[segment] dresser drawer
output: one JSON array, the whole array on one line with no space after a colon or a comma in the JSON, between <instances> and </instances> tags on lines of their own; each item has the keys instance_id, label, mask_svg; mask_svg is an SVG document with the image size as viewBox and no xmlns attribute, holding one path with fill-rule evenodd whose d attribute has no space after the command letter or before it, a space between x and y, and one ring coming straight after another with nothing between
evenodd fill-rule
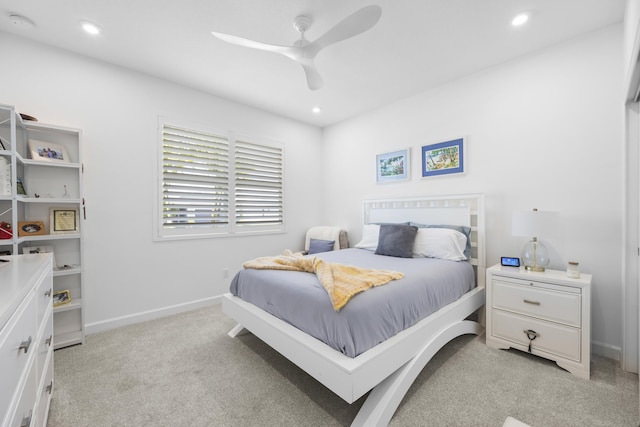
<instances>
[{"instance_id":1,"label":"dresser drawer","mask_svg":"<svg viewBox=\"0 0 640 427\"><path fill-rule=\"evenodd\" d=\"M47 321L43 329L40 340L38 344L37 353L37 359L36 363L38 375L38 379L39 381L41 376L49 353L53 351L53 317L48 315Z\"/></svg>"},{"instance_id":2,"label":"dresser drawer","mask_svg":"<svg viewBox=\"0 0 640 427\"><path fill-rule=\"evenodd\" d=\"M35 367L32 366L27 377L27 381L26 381L18 402L17 408L13 416L13 421L9 424L10 427L33 426L32 422L36 415L34 411L37 398L38 391L37 391Z\"/></svg>"},{"instance_id":3,"label":"dresser drawer","mask_svg":"<svg viewBox=\"0 0 640 427\"><path fill-rule=\"evenodd\" d=\"M515 284L505 281L494 279L492 286L492 298L491 303L493 308L519 313L576 327L581 327L581 294L563 292L526 285Z\"/></svg>"},{"instance_id":4,"label":"dresser drawer","mask_svg":"<svg viewBox=\"0 0 640 427\"><path fill-rule=\"evenodd\" d=\"M568 359L581 362L581 331L578 329L558 324L499 310L494 310L492 314L493 318L492 321L491 332L493 336L527 347L530 343L524 330L534 330L538 335L532 343L533 352L541 351Z\"/></svg>"},{"instance_id":5,"label":"dresser drawer","mask_svg":"<svg viewBox=\"0 0 640 427\"><path fill-rule=\"evenodd\" d=\"M16 311L3 330L0 339L0 380L0 414L6 414L12 401L21 377L25 372L28 362L37 348L36 317L36 303L32 291ZM31 344L26 352L20 348L21 344L30 340Z\"/></svg>"},{"instance_id":6,"label":"dresser drawer","mask_svg":"<svg viewBox=\"0 0 640 427\"><path fill-rule=\"evenodd\" d=\"M50 408L51 397L53 390L53 355L51 350L50 358L49 356L46 370L46 374L40 388L40 398L38 404L34 426L38 427L41 426L46 426L46 421L48 417L48 413Z\"/></svg>"},{"instance_id":7,"label":"dresser drawer","mask_svg":"<svg viewBox=\"0 0 640 427\"><path fill-rule=\"evenodd\" d=\"M46 270L42 273L44 278L36 289L37 311L37 325L40 326L47 311L52 305L53 284L52 279L52 275L51 270Z\"/></svg>"}]
</instances>

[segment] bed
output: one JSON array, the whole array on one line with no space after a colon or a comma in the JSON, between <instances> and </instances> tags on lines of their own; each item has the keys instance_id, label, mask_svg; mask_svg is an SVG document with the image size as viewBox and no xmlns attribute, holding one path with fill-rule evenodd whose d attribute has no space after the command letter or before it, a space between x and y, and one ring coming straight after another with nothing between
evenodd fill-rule
<instances>
[{"instance_id":1,"label":"bed","mask_svg":"<svg viewBox=\"0 0 640 427\"><path fill-rule=\"evenodd\" d=\"M228 333L233 338L246 329L286 357L347 402L351 403L370 392L353 422L353 426L387 425L414 380L437 351L454 338L464 334L480 334L483 329L478 320L472 320L473 316L485 303L484 285L485 269L484 257L484 196L480 194L431 196L415 198L364 200L363 205L363 226L386 223L445 224L470 228L470 259L455 264L464 264L471 273L474 284L433 313L419 318L410 326L397 332L393 331L382 342L366 345L361 348L347 349L348 345L329 342L315 332L293 326L283 312L260 308L247 293L246 300L231 293L223 295L223 311L239 323ZM330 263L342 259L361 258L362 249L350 249L323 255ZM391 291L393 286L400 286L400 281L362 292L362 296ZM345 312L357 309L359 294L342 308ZM405 268L394 259L389 265L401 270ZM363 257L366 266L369 254ZM312 275L294 272L293 275ZM314 312L315 317L323 314Z\"/></svg>"}]
</instances>

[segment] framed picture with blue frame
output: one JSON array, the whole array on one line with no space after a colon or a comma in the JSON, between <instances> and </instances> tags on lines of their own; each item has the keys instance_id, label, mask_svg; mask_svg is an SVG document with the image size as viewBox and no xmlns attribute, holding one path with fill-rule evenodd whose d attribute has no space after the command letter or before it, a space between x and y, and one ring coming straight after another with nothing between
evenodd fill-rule
<instances>
[{"instance_id":1,"label":"framed picture with blue frame","mask_svg":"<svg viewBox=\"0 0 640 427\"><path fill-rule=\"evenodd\" d=\"M429 145L422 146L422 177L459 173L464 172L464 138L460 138Z\"/></svg>"},{"instance_id":2,"label":"framed picture with blue frame","mask_svg":"<svg viewBox=\"0 0 640 427\"><path fill-rule=\"evenodd\" d=\"M407 180L410 178L410 167L409 148L401 150L382 154L376 155L377 182L389 182Z\"/></svg>"}]
</instances>

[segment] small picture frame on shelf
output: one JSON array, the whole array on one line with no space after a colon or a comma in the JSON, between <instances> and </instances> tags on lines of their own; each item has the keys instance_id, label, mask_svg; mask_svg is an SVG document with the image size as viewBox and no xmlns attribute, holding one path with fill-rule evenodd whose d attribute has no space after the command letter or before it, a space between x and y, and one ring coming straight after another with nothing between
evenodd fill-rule
<instances>
[{"instance_id":1,"label":"small picture frame on shelf","mask_svg":"<svg viewBox=\"0 0 640 427\"><path fill-rule=\"evenodd\" d=\"M27 193L21 178L16 178L16 191L17 195L25 195L25 197Z\"/></svg>"},{"instance_id":2,"label":"small picture frame on shelf","mask_svg":"<svg viewBox=\"0 0 640 427\"><path fill-rule=\"evenodd\" d=\"M55 270L56 264L55 259L55 255L53 250L53 246L45 245L40 245L38 246L26 246L22 247L22 253L25 254L32 254L51 253L52 255L52 259L54 268Z\"/></svg>"},{"instance_id":3,"label":"small picture frame on shelf","mask_svg":"<svg viewBox=\"0 0 640 427\"><path fill-rule=\"evenodd\" d=\"M42 235L46 234L45 231L45 227L43 221L22 221L18 223L18 236L31 236Z\"/></svg>"},{"instance_id":4,"label":"small picture frame on shelf","mask_svg":"<svg viewBox=\"0 0 640 427\"><path fill-rule=\"evenodd\" d=\"M78 208L50 208L50 234L66 234L79 232L79 212Z\"/></svg>"},{"instance_id":5,"label":"small picture frame on shelf","mask_svg":"<svg viewBox=\"0 0 640 427\"><path fill-rule=\"evenodd\" d=\"M70 163L69 155L66 149L63 145L35 140L29 138L28 143L31 159L44 162Z\"/></svg>"},{"instance_id":6,"label":"small picture frame on shelf","mask_svg":"<svg viewBox=\"0 0 640 427\"><path fill-rule=\"evenodd\" d=\"M54 293L53 296L53 306L55 307L70 303L71 302L70 291L68 290L62 290L64 291L59 291Z\"/></svg>"}]
</instances>

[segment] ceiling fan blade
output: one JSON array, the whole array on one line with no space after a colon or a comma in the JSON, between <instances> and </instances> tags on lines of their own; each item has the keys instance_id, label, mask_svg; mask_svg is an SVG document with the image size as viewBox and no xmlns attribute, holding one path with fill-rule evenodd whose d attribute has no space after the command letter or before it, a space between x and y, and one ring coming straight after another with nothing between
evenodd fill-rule
<instances>
[{"instance_id":1,"label":"ceiling fan blade","mask_svg":"<svg viewBox=\"0 0 640 427\"><path fill-rule=\"evenodd\" d=\"M256 41L236 36L212 31L211 34L215 37L226 42L240 46L272 52L279 53L297 61L301 56L301 48L294 46L283 46L270 44Z\"/></svg>"},{"instance_id":2,"label":"ceiling fan blade","mask_svg":"<svg viewBox=\"0 0 640 427\"><path fill-rule=\"evenodd\" d=\"M304 69L307 80L308 86L310 90L316 90L320 89L323 85L323 81L314 64L312 63L308 63L306 64L302 64L303 69Z\"/></svg>"},{"instance_id":3,"label":"ceiling fan blade","mask_svg":"<svg viewBox=\"0 0 640 427\"><path fill-rule=\"evenodd\" d=\"M355 12L340 22L320 37L303 48L306 57L310 58L314 57L321 49L330 45L355 36L364 32L370 29L379 21L382 11L379 5L370 5Z\"/></svg>"}]
</instances>

